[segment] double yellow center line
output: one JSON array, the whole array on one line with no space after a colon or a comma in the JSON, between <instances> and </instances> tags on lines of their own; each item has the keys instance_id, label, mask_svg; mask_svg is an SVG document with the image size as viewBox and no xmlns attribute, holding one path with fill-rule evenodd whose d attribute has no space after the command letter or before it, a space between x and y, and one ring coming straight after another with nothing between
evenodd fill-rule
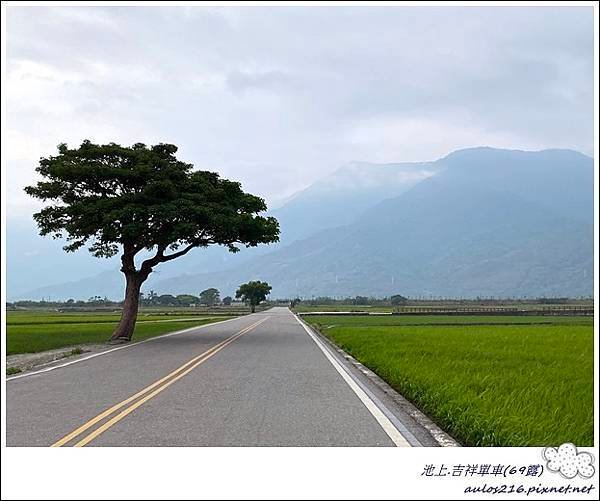
<instances>
[{"instance_id":1,"label":"double yellow center line","mask_svg":"<svg viewBox=\"0 0 600 501\"><path fill-rule=\"evenodd\" d=\"M75 430L53 444L52 447L60 447L72 441L101 421L123 408L120 412L74 444L74 447L83 447L146 402L183 377L237 339L266 321L270 317L266 317L245 328L192 359L157 381L119 403L104 411Z\"/></svg>"}]
</instances>

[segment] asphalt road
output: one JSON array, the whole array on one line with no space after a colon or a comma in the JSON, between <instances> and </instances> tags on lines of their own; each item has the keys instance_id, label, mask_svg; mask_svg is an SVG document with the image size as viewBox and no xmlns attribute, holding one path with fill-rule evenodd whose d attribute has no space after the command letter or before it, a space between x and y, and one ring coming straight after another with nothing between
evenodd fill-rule
<instances>
[{"instance_id":1,"label":"asphalt road","mask_svg":"<svg viewBox=\"0 0 600 501\"><path fill-rule=\"evenodd\" d=\"M267 311L146 341L48 371L7 380L7 446L399 446L438 445L430 433L390 400L361 373L306 327L286 308L274 308Z\"/></svg>"}]
</instances>

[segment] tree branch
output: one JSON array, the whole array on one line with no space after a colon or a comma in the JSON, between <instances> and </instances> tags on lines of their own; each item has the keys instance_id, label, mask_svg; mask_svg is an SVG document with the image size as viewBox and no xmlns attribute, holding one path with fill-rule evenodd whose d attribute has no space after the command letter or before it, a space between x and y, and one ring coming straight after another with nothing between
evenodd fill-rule
<instances>
[{"instance_id":1,"label":"tree branch","mask_svg":"<svg viewBox=\"0 0 600 501\"><path fill-rule=\"evenodd\" d=\"M161 262L163 262L164 252L168 246L162 244L158 246L156 254L151 258L144 260L142 264L140 270L149 273L152 271L152 268Z\"/></svg>"},{"instance_id":2,"label":"tree branch","mask_svg":"<svg viewBox=\"0 0 600 501\"><path fill-rule=\"evenodd\" d=\"M191 244L190 244L180 251L174 253L166 256L163 253L162 260L159 262L164 262L169 261L178 257L182 256L186 254L192 249L200 244L200 242L195 242Z\"/></svg>"},{"instance_id":3,"label":"tree branch","mask_svg":"<svg viewBox=\"0 0 600 501\"><path fill-rule=\"evenodd\" d=\"M205 245L215 243L212 239L203 239L206 233L203 229L200 234L189 244L185 248L181 250L168 255L164 255L164 250L166 250L166 245L161 254L161 260L158 262L165 262L169 261L186 254L192 249L201 245Z\"/></svg>"}]
</instances>

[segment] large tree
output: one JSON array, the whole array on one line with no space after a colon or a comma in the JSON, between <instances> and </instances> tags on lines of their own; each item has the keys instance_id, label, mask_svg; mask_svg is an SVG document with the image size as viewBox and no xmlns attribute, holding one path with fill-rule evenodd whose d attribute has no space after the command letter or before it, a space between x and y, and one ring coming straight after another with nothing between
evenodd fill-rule
<instances>
[{"instance_id":1,"label":"large tree","mask_svg":"<svg viewBox=\"0 0 600 501\"><path fill-rule=\"evenodd\" d=\"M252 313L254 313L256 306L266 299L272 288L267 282L255 281L251 281L240 286L236 293L236 298L240 298L247 303L250 304Z\"/></svg>"},{"instance_id":2,"label":"large tree","mask_svg":"<svg viewBox=\"0 0 600 501\"><path fill-rule=\"evenodd\" d=\"M279 229L276 219L258 215L267 209L263 199L244 192L239 183L220 178L218 174L206 171L193 171L193 165L176 159L177 147L171 144L144 145L139 143L127 148L114 143L98 145L85 140L79 148L69 149L66 144L58 145L58 155L40 159L37 171L43 178L35 185L24 189L30 195L50 204L34 215L41 234L67 238L66 251L73 252L89 243L89 250L95 257L110 257L120 254L122 271L126 280L125 298L120 322L112 336L111 341L129 341L132 337L137 317L141 286L156 266L184 255L194 248L216 244L226 246L232 252L237 252L240 245L251 246L278 241Z\"/></svg>"}]
</instances>

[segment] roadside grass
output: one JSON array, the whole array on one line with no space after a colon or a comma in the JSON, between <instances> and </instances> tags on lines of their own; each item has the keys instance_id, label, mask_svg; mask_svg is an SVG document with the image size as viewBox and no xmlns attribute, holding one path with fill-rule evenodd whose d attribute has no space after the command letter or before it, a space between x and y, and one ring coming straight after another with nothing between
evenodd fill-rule
<instances>
[{"instance_id":1,"label":"roadside grass","mask_svg":"<svg viewBox=\"0 0 600 501\"><path fill-rule=\"evenodd\" d=\"M416 318L397 319L397 324L376 324L371 317L308 317L304 319L320 328L321 332L380 376L466 446L548 446L571 442L579 446L592 446L594 441L593 424L594 403L593 386L593 325L591 319L552 317L553 323L522 325L506 325L508 317L496 317L505 324L494 323L497 319L489 317L490 325L440 325L423 318L421 325L406 325L402 321ZM522 321L532 317L513 317ZM458 317L446 317L447 322Z\"/></svg>"},{"instance_id":2,"label":"roadside grass","mask_svg":"<svg viewBox=\"0 0 600 501\"><path fill-rule=\"evenodd\" d=\"M44 323L12 323L7 320L7 354L12 355L22 353L33 353L75 345L97 343L103 343L108 340L118 321L118 317L109 321L92 322L85 314L80 314L81 321L77 323L50 322ZM223 321L234 316L220 316L216 317L211 315L190 320L167 322L138 322L134 334L133 341L139 341L166 333L214 322Z\"/></svg>"},{"instance_id":3,"label":"roadside grass","mask_svg":"<svg viewBox=\"0 0 600 501\"><path fill-rule=\"evenodd\" d=\"M8 367L6 370L6 375L8 376L20 373L23 370L17 367Z\"/></svg>"}]
</instances>

